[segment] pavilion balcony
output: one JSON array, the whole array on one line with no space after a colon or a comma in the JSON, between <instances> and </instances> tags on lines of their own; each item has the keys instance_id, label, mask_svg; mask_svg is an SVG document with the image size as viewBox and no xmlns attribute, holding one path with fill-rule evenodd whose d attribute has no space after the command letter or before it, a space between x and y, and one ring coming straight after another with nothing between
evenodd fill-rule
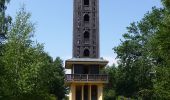
<instances>
[{"instance_id":1,"label":"pavilion balcony","mask_svg":"<svg viewBox=\"0 0 170 100\"><path fill-rule=\"evenodd\" d=\"M108 83L108 75L96 74L66 74L65 79L66 83Z\"/></svg>"}]
</instances>

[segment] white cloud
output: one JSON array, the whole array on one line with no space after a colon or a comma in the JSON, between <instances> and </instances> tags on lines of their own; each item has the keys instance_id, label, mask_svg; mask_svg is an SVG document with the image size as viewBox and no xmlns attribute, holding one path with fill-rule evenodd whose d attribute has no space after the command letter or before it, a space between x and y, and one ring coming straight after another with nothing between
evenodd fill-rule
<instances>
[{"instance_id":1,"label":"white cloud","mask_svg":"<svg viewBox=\"0 0 170 100\"><path fill-rule=\"evenodd\" d=\"M117 61L114 57L108 56L104 56L103 58L109 61L108 65L110 66L114 64L117 65Z\"/></svg>"},{"instance_id":2,"label":"white cloud","mask_svg":"<svg viewBox=\"0 0 170 100\"><path fill-rule=\"evenodd\" d=\"M65 69L65 73L67 74L71 74L71 70L69 69Z\"/></svg>"},{"instance_id":3,"label":"white cloud","mask_svg":"<svg viewBox=\"0 0 170 100\"><path fill-rule=\"evenodd\" d=\"M60 58L63 60L64 68L65 66L65 60L73 58L70 56L66 56L68 57L64 57ZM71 74L71 70L69 69L65 69L65 73L67 74Z\"/></svg>"}]
</instances>

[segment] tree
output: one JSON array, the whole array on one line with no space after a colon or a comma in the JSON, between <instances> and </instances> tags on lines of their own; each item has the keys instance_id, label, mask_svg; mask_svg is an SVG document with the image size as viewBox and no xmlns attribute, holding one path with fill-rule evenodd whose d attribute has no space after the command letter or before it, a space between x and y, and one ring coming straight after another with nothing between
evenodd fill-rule
<instances>
[{"instance_id":1,"label":"tree","mask_svg":"<svg viewBox=\"0 0 170 100\"><path fill-rule=\"evenodd\" d=\"M151 11L146 14L142 20L136 23L131 23L131 25L127 28L128 32L124 34L123 35L124 40L122 40L120 45L114 48L115 52L117 53L117 57L119 60L118 71L119 69L119 76L117 80L116 91L117 95L122 95L127 97L131 97L135 98L140 97L143 99L153 99L155 95L154 84L155 84L152 79L151 74L153 72L155 72L157 66L159 63L159 65L164 63L164 59L160 56L167 53L162 53L162 54L158 56L159 55L153 56L156 54L161 54L155 52L159 52L158 48L153 44L160 44L152 41L157 41L158 39L156 38L158 33L164 33L158 31L162 30L162 31L166 29L161 29L162 26L166 17L165 13L167 9L161 8L157 8L153 7ZM163 36L167 38L166 41L169 37L168 34ZM162 43L164 42L159 41ZM166 45L169 46L169 44ZM165 42L168 43L167 41Z\"/></svg>"},{"instance_id":2,"label":"tree","mask_svg":"<svg viewBox=\"0 0 170 100\"><path fill-rule=\"evenodd\" d=\"M34 28L33 24L29 22L30 14L28 14L22 9L17 15L16 20L13 24L12 22L11 30L10 28L8 35L7 33L7 42L5 46L5 50L3 55L3 62L5 67L6 73L6 78L5 83L6 85L4 90L6 95L13 96L17 96L21 95L23 91L26 92L31 91L33 87L33 86L28 85L27 83L29 76L34 73L30 73L29 75L28 71L34 70L35 67L31 68L31 64L34 64L33 61L35 62L33 58L34 55L33 55L36 51L38 49L34 48L30 48L32 44L31 38L31 34L34 30ZM26 58L29 57L31 58ZM11 90L13 91L10 91Z\"/></svg>"},{"instance_id":3,"label":"tree","mask_svg":"<svg viewBox=\"0 0 170 100\"><path fill-rule=\"evenodd\" d=\"M39 82L43 83L40 85L44 87L41 88L46 88L49 94L55 95L54 96L58 99L56 100L61 100L65 97L66 91L64 84L64 69L62 60L58 57L53 61L52 60L49 56L50 59L49 59L51 63L50 65L46 66L45 66L40 70L39 81Z\"/></svg>"},{"instance_id":4,"label":"tree","mask_svg":"<svg viewBox=\"0 0 170 100\"><path fill-rule=\"evenodd\" d=\"M113 66L107 66L105 70L104 68L104 73L108 74L109 76L109 82L104 88L104 100L115 100L116 98L116 90L117 80L118 76L116 75L118 75L118 71L116 67L114 66L116 65L111 65Z\"/></svg>"},{"instance_id":5,"label":"tree","mask_svg":"<svg viewBox=\"0 0 170 100\"><path fill-rule=\"evenodd\" d=\"M164 14L165 10L161 8L160 9L153 7L152 11L147 13L141 21L136 23L132 23L129 27L127 27L128 32L124 34L123 35L124 40L122 40L121 44L118 46L114 48L114 49L117 54L117 58L119 59L119 63L118 67L119 71L119 76L117 83L116 92L118 95L122 95L128 97L136 98L140 97L143 99L152 99L153 97L153 81L151 80L150 73L154 71L155 69L155 62L159 62L159 60L154 58L153 57L151 53L152 50L151 41L154 37L156 33L160 29L158 29L162 22L165 16Z\"/></svg>"},{"instance_id":6,"label":"tree","mask_svg":"<svg viewBox=\"0 0 170 100\"><path fill-rule=\"evenodd\" d=\"M56 98L58 98L58 100L62 100L65 96L64 75L64 70L62 60L58 57L54 62L52 58L52 57L47 54L49 53L44 52L43 45L33 41L32 39L34 35L34 31L35 29L34 25L35 24L30 21L31 14L26 12L25 8L23 7L17 14L15 21L11 24L9 31L7 34L7 38L6 42L4 46L4 50L2 58L5 73L3 78L2 79L2 94L0 99L15 100L52 100Z\"/></svg>"},{"instance_id":7,"label":"tree","mask_svg":"<svg viewBox=\"0 0 170 100\"><path fill-rule=\"evenodd\" d=\"M163 6L164 4L164 9L165 9L164 13L163 13L165 17L163 19L161 25L159 25L159 29L155 34L154 38L151 39L151 45L152 49L151 53L154 59L160 59L158 60L160 61L155 64L156 68L156 79L153 81L155 82L154 86L154 90L156 94L158 99L162 99L167 100L170 98L170 85L169 87L170 79L170 46L170 13L170 4L169 0L162 0Z\"/></svg>"},{"instance_id":8,"label":"tree","mask_svg":"<svg viewBox=\"0 0 170 100\"><path fill-rule=\"evenodd\" d=\"M3 47L4 45L3 46L3 41L5 38L5 36L8 30L9 25L11 22L11 17L10 16L6 16L5 13L7 7L6 6L7 2L8 4L10 0L0 0L0 97L2 93L2 82L3 84L2 79L3 81L2 77L4 76L4 67L2 63L2 57Z\"/></svg>"},{"instance_id":9,"label":"tree","mask_svg":"<svg viewBox=\"0 0 170 100\"><path fill-rule=\"evenodd\" d=\"M170 79L170 33L170 1L168 0L162 0L163 6L162 8L157 8L153 7L152 11L148 12L141 21L137 22L138 23L133 23L128 27L127 28L128 32L124 34L123 35L124 40L122 40L120 45L114 48L115 52L117 53L117 57L119 60L118 67L116 72L119 77L116 78L116 86L115 90L116 94L121 95L128 97L137 98L139 97L145 100L154 100L152 99L168 100L170 97L170 85L169 87Z\"/></svg>"},{"instance_id":10,"label":"tree","mask_svg":"<svg viewBox=\"0 0 170 100\"><path fill-rule=\"evenodd\" d=\"M22 98L24 98L30 100L30 98L41 98L41 100L45 99L44 97L48 95L46 91L45 90L47 89L43 89L40 87L43 87L39 83L39 70L43 67L49 64L48 60L49 61L47 57L42 54L44 54L43 47L42 45L38 43L34 43L32 40L33 35L34 31L34 24L30 21L30 17L31 17L30 13L27 13L23 7L20 12L18 12L15 20L12 24L8 34L7 33L7 37L6 44L5 45L2 59L3 61L5 71L5 75L3 79L3 88L4 98L22 100Z\"/></svg>"},{"instance_id":11,"label":"tree","mask_svg":"<svg viewBox=\"0 0 170 100\"><path fill-rule=\"evenodd\" d=\"M52 81L52 87L50 87L50 90L52 94L56 94L54 95L59 99L57 100L61 100L65 97L66 91L65 84L64 86L65 73L63 65L63 61L58 57L54 60L53 65L55 69L54 68L54 72L56 68L56 72L58 72L58 75L54 74L52 75L56 75L53 77L57 77ZM59 91L61 92L58 92Z\"/></svg>"}]
</instances>

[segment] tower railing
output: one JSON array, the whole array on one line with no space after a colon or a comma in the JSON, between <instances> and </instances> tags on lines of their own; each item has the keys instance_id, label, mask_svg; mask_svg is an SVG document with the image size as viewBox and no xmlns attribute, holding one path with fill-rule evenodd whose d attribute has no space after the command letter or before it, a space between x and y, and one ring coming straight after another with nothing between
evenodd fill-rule
<instances>
[{"instance_id":1,"label":"tower railing","mask_svg":"<svg viewBox=\"0 0 170 100\"><path fill-rule=\"evenodd\" d=\"M99 82L108 83L108 75L104 74L66 74L65 79L66 82Z\"/></svg>"}]
</instances>

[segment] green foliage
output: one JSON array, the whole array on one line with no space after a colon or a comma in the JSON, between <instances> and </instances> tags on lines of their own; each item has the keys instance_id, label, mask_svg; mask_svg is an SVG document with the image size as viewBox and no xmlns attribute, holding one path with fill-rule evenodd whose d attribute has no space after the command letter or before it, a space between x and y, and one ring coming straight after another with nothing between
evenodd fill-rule
<instances>
[{"instance_id":1,"label":"green foliage","mask_svg":"<svg viewBox=\"0 0 170 100\"><path fill-rule=\"evenodd\" d=\"M158 9L154 8L153 7L152 12L148 12L141 21L136 23L132 23L128 28L127 26L128 33L126 33L123 35L124 39L120 45L114 49L117 54L117 58L119 59L119 65L118 67L120 71L120 76L121 76L118 82L117 88L117 92L119 95L123 95L127 97L137 97L140 92L138 92L147 89L149 90L153 88L152 83L150 79L149 73L152 71L153 67L153 62L151 57L149 57L150 55L150 48L149 41L153 36L154 32L157 31L157 25L158 27L161 22L163 9Z\"/></svg>"},{"instance_id":2,"label":"green foliage","mask_svg":"<svg viewBox=\"0 0 170 100\"><path fill-rule=\"evenodd\" d=\"M117 73L117 67L116 69L115 65L111 66L112 67L109 66L108 65L104 71L105 74L106 72L109 76L109 84L107 84L104 88L104 100L115 100L116 98L116 92L115 92L117 85L116 87L117 80L117 76L118 78Z\"/></svg>"},{"instance_id":3,"label":"green foliage","mask_svg":"<svg viewBox=\"0 0 170 100\"><path fill-rule=\"evenodd\" d=\"M58 98L58 100L59 100L63 99L65 96L66 92L64 84L64 72L63 63L62 61L58 56L53 63L52 59L50 60L51 64L47 66L45 66L41 69L40 70L40 78L39 82L43 83L40 85L44 87L41 88L45 88L49 90L47 91L51 94L56 95L54 96Z\"/></svg>"},{"instance_id":4,"label":"green foliage","mask_svg":"<svg viewBox=\"0 0 170 100\"><path fill-rule=\"evenodd\" d=\"M58 100L60 100L65 97L66 91L64 83L65 74L63 65L63 61L58 57L54 60L53 65L54 69L52 69L56 72L58 72L58 75L54 74L55 75L53 80L51 84L50 90L52 94L56 94L54 95L58 97ZM61 92L58 92L59 91Z\"/></svg>"},{"instance_id":5,"label":"green foliage","mask_svg":"<svg viewBox=\"0 0 170 100\"><path fill-rule=\"evenodd\" d=\"M105 88L105 98L112 98L112 100L116 98L121 95L129 98L147 100L168 100L170 97L170 85L169 87L170 79L170 33L170 9L169 11L170 5L169 0L162 0L162 2L164 6L163 8L157 8L153 7L151 11L147 13L141 21L135 23L131 23L129 27L127 27L127 33L123 34L123 40L121 40L121 44L113 49L117 55L118 60L118 65L119 66L111 68L113 67L106 68L106 72L110 75L110 80L111 80L107 87L112 83L112 87L108 88Z\"/></svg>"},{"instance_id":6,"label":"green foliage","mask_svg":"<svg viewBox=\"0 0 170 100\"><path fill-rule=\"evenodd\" d=\"M16 19L17 20L13 23L12 24L11 29L10 29L8 34L7 35L7 42L5 45L5 49L3 55L3 61L5 68L6 74L6 78L5 82L6 86L4 86L4 91L6 95L17 97L21 95L37 91L38 88L36 83L38 83L38 81L36 80L38 77L38 72L41 67L44 66L44 57L42 56L41 55L43 49L41 45L40 44L36 44L34 45L32 39L31 41L32 34L30 34L34 32L34 24L33 24L29 21L30 15L28 12L27 14L23 8L22 8L20 12L18 12ZM10 90L12 89L13 91Z\"/></svg>"},{"instance_id":7,"label":"green foliage","mask_svg":"<svg viewBox=\"0 0 170 100\"><path fill-rule=\"evenodd\" d=\"M170 11L170 1L168 0L161 0L164 6L165 8L166 6L166 9Z\"/></svg>"},{"instance_id":8,"label":"green foliage","mask_svg":"<svg viewBox=\"0 0 170 100\"><path fill-rule=\"evenodd\" d=\"M3 94L2 90L4 81L2 77L3 77L5 73L4 72L4 66L2 62L2 55L4 44L3 44L5 37L6 34L8 30L9 26L11 22L11 17L10 16L6 16L5 13L7 7L6 6L7 2L8 4L10 0L0 0L0 97L2 93Z\"/></svg>"},{"instance_id":9,"label":"green foliage","mask_svg":"<svg viewBox=\"0 0 170 100\"><path fill-rule=\"evenodd\" d=\"M115 100L116 98L115 91L112 89L108 89L110 90L104 91L104 100Z\"/></svg>"},{"instance_id":10,"label":"green foliage","mask_svg":"<svg viewBox=\"0 0 170 100\"><path fill-rule=\"evenodd\" d=\"M58 57L55 61L45 52L44 53L43 45L33 41L32 39L34 35L35 25L35 24L30 21L31 14L26 12L24 8L20 8L22 9L18 12L14 22L11 24L8 34L7 32L7 37L6 41L4 45L4 50L1 57L2 58L3 70L3 76L1 77L0 99L9 100L54 100L57 98L60 100L64 98L65 96L64 76L64 72L62 60Z\"/></svg>"},{"instance_id":11,"label":"green foliage","mask_svg":"<svg viewBox=\"0 0 170 100\"><path fill-rule=\"evenodd\" d=\"M159 61L158 63L158 60L156 65L155 63L156 69L156 76L157 76L155 80L156 80L154 84L154 88L155 92L158 97L158 98L162 99L167 100L170 98L170 85L169 87L170 79L170 33L170 18L169 1L167 0L163 0L163 2L165 6L165 10L164 14L165 16L162 21L162 23L159 27L159 29L155 34L154 38L151 39L151 46L153 50L151 51L152 57L158 59Z\"/></svg>"}]
</instances>

